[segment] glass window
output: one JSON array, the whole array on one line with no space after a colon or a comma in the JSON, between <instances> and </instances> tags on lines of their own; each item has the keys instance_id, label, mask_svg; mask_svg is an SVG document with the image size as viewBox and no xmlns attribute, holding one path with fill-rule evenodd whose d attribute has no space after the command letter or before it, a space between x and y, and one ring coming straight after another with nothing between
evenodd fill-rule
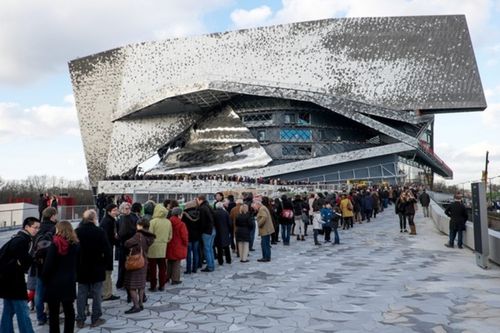
<instances>
[{"instance_id":1,"label":"glass window","mask_svg":"<svg viewBox=\"0 0 500 333\"><path fill-rule=\"evenodd\" d=\"M244 115L243 118L243 122L247 123L250 122L254 122L271 123L272 121L272 114L268 113L264 113L260 114L252 114Z\"/></svg>"},{"instance_id":2,"label":"glass window","mask_svg":"<svg viewBox=\"0 0 500 333\"><path fill-rule=\"evenodd\" d=\"M295 114L293 113L285 113L284 116L284 123L290 124L294 124L295 122Z\"/></svg>"},{"instance_id":3,"label":"glass window","mask_svg":"<svg viewBox=\"0 0 500 333\"><path fill-rule=\"evenodd\" d=\"M310 157L312 152L312 146L308 145L303 146L301 145L285 145L283 146L282 147L282 155L285 156L297 156Z\"/></svg>"},{"instance_id":4,"label":"glass window","mask_svg":"<svg viewBox=\"0 0 500 333\"><path fill-rule=\"evenodd\" d=\"M292 142L308 142L312 140L312 130L308 129L283 129L281 130L280 131L280 139L281 141Z\"/></svg>"},{"instance_id":5,"label":"glass window","mask_svg":"<svg viewBox=\"0 0 500 333\"><path fill-rule=\"evenodd\" d=\"M258 141L265 141L266 139L266 131L264 130L259 130L258 133Z\"/></svg>"},{"instance_id":6,"label":"glass window","mask_svg":"<svg viewBox=\"0 0 500 333\"><path fill-rule=\"evenodd\" d=\"M306 125L310 124L310 113L299 113L298 118L298 124L301 125Z\"/></svg>"}]
</instances>

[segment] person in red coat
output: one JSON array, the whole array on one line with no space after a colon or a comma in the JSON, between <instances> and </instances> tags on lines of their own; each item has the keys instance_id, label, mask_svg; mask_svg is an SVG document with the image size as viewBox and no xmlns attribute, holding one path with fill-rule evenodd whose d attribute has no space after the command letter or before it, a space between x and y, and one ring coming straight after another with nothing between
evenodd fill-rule
<instances>
[{"instance_id":1,"label":"person in red coat","mask_svg":"<svg viewBox=\"0 0 500 333\"><path fill-rule=\"evenodd\" d=\"M169 243L166 251L167 267L167 283L170 279L172 285L179 284L183 281L180 280L181 268L181 261L187 257L188 239L188 233L186 225L181 221L182 210L179 206L172 209L172 214L170 219L172 226L172 238Z\"/></svg>"}]
</instances>

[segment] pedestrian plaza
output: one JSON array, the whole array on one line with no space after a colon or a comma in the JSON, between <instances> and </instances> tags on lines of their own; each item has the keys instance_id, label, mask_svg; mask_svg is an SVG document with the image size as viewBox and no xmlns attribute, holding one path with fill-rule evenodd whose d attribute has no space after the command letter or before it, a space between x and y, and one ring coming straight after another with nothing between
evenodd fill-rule
<instances>
[{"instance_id":1,"label":"pedestrian plaza","mask_svg":"<svg viewBox=\"0 0 500 333\"><path fill-rule=\"evenodd\" d=\"M261 256L258 237L248 263L242 264L233 255L233 264L217 266L215 272L184 275L180 285L167 285L165 292L147 292L148 299L142 312L131 315L123 314L128 308L125 291L119 289L120 300L103 302L105 324L97 329L91 329L88 324L77 332L326 332L498 332L500 328L500 268L493 264L487 271L477 267L472 249L449 249L443 246L448 238L436 230L431 220L424 218L420 210L416 214L417 237L400 232L397 218L392 205L369 223L357 224L350 230L340 230L341 244L314 246L310 231L305 243L292 239L291 246L273 245L271 263L260 263L256 261ZM37 327L34 312L32 318L36 332L48 332L48 325ZM12 232L2 232L0 237L3 244Z\"/></svg>"}]
</instances>

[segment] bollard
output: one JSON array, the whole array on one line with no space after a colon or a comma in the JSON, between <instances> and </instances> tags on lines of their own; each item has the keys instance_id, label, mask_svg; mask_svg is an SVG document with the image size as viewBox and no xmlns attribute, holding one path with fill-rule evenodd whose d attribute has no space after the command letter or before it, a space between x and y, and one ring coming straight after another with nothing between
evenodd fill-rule
<instances>
[{"instance_id":1,"label":"bollard","mask_svg":"<svg viewBox=\"0 0 500 333\"><path fill-rule=\"evenodd\" d=\"M485 188L485 184L481 182L477 183L472 183L471 187L472 193L472 214L474 233L474 248L476 256L476 261L477 265L484 269L488 268L489 244L488 222L487 213L487 208Z\"/></svg>"}]
</instances>

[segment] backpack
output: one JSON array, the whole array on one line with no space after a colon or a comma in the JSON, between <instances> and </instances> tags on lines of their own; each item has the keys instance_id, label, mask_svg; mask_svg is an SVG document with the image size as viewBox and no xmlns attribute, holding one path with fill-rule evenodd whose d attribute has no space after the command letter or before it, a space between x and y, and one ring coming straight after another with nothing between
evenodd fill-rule
<instances>
[{"instance_id":1,"label":"backpack","mask_svg":"<svg viewBox=\"0 0 500 333\"><path fill-rule=\"evenodd\" d=\"M37 234L33 242L32 255L34 259L35 262L40 265L44 265L43 264L49 248L53 241L53 236L52 232L48 232L41 234Z\"/></svg>"},{"instance_id":2,"label":"backpack","mask_svg":"<svg viewBox=\"0 0 500 333\"><path fill-rule=\"evenodd\" d=\"M283 209L281 213L281 217L287 219L292 219L294 216L293 210L291 209Z\"/></svg>"}]
</instances>

